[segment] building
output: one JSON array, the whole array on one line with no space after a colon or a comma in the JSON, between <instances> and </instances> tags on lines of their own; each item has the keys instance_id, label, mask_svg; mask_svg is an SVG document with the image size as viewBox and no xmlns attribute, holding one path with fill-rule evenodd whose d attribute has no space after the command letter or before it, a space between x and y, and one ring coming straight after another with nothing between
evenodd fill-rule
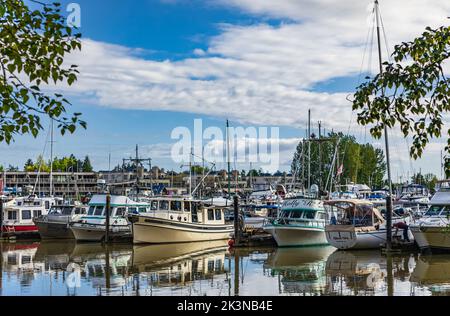
<instances>
[{"instance_id":1,"label":"building","mask_svg":"<svg viewBox=\"0 0 450 316\"><path fill-rule=\"evenodd\" d=\"M53 172L53 196L76 199L99 192L99 189L97 185L98 174L94 172L87 173L59 172ZM50 196L50 173L26 172L4 172L0 174L0 181L3 185L3 191L7 193L16 194L30 194L34 193L43 196Z\"/></svg>"}]
</instances>

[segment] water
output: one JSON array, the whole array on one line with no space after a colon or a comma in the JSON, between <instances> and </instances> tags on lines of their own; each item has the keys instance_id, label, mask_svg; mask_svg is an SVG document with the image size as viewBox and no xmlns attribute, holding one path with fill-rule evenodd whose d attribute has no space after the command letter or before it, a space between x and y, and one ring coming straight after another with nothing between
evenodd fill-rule
<instances>
[{"instance_id":1,"label":"water","mask_svg":"<svg viewBox=\"0 0 450 316\"><path fill-rule=\"evenodd\" d=\"M0 285L0 295L58 296L75 295L91 296L108 295L126 296L145 295L188 296L211 295L225 296L238 294L243 296L312 295L445 295L450 295L450 255L437 255L429 256L414 254L397 255L388 260L377 251L354 251L342 252L330 247L277 249L273 248L261 248L228 250L225 241L176 245L139 246L125 245L104 246L99 244L79 244L67 242L22 242L1 244Z\"/></svg>"}]
</instances>

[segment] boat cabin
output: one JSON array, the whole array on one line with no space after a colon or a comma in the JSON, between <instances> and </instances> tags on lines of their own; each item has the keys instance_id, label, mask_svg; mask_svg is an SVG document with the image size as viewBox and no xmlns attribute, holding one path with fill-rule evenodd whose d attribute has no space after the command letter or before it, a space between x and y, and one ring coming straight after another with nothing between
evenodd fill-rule
<instances>
[{"instance_id":1,"label":"boat cabin","mask_svg":"<svg viewBox=\"0 0 450 316\"><path fill-rule=\"evenodd\" d=\"M4 207L4 220L6 225L13 224L33 224L32 220L42 215L46 215L53 206L58 205L62 205L63 201L62 199L50 198L40 198L36 196L30 196L26 197L22 197L16 198L6 203Z\"/></svg>"},{"instance_id":2,"label":"boat cabin","mask_svg":"<svg viewBox=\"0 0 450 316\"><path fill-rule=\"evenodd\" d=\"M148 203L136 202L124 196L110 196L110 217L125 217L127 214L139 212L148 212L149 208ZM89 208L87 212L87 217L106 217L106 195L94 195L88 204Z\"/></svg>"},{"instance_id":3,"label":"boat cabin","mask_svg":"<svg viewBox=\"0 0 450 316\"><path fill-rule=\"evenodd\" d=\"M170 220L192 223L215 224L225 224L225 215L224 213L225 207L210 205L212 206L206 206L201 200L193 200L188 198L178 197L180 198L172 197L159 197L150 199L150 211L144 215L154 217ZM143 215L143 212L139 213Z\"/></svg>"},{"instance_id":4,"label":"boat cabin","mask_svg":"<svg viewBox=\"0 0 450 316\"><path fill-rule=\"evenodd\" d=\"M373 204L369 202L361 200L339 200L335 201L326 201L324 205L328 215L330 225L342 225L358 227L373 227L376 229L380 227L385 221L379 210L373 206Z\"/></svg>"},{"instance_id":5,"label":"boat cabin","mask_svg":"<svg viewBox=\"0 0 450 316\"><path fill-rule=\"evenodd\" d=\"M277 218L277 223L283 225L297 225L324 228L326 221L326 215L325 211L323 207L323 202L319 200L313 199L288 199L290 200L285 200L281 208L278 219Z\"/></svg>"}]
</instances>

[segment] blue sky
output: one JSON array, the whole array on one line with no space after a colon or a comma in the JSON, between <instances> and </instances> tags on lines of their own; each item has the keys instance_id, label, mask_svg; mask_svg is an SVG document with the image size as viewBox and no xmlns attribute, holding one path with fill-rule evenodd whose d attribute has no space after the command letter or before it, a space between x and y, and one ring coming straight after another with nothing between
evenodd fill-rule
<instances>
[{"instance_id":1,"label":"blue sky","mask_svg":"<svg viewBox=\"0 0 450 316\"><path fill-rule=\"evenodd\" d=\"M81 65L82 75L74 89L59 88L66 93L74 105L72 111L81 112L88 123L88 129L63 138L58 136L55 151L58 156L73 153L79 156L90 155L96 169L108 169L108 156L111 151L113 166L132 153L136 144L142 146L142 156L151 156L156 164L169 169L180 169L167 155L174 141L170 139L171 131L178 126L193 127L193 119L202 118L205 126L224 127L226 118L230 119L233 126L278 126L283 143L280 152L281 160L279 169L287 170L297 139L304 136L308 108L312 109L314 127L320 119L327 129L349 131L360 139L381 147L382 141L370 139L366 129L356 126L347 97L358 83L358 76L361 71L372 71L377 64L363 59L367 30L367 6L371 2L349 1L331 6L324 0L313 1L219 0L149 0L121 1L81 0L81 30L84 40L82 52L69 60ZM428 25L443 23L450 5L431 0L426 6L419 1L382 2L385 24L389 31L390 45L418 34ZM439 159L436 154L443 148L443 140L433 141L429 156L418 162L410 163L407 157L407 143L393 131L394 165L402 175L420 168L439 174ZM22 166L27 157L35 158L44 148L46 134L45 130L37 140L27 137L18 137L12 146L0 145L0 164ZM405 13L398 17L399 7ZM62 1L64 6L73 1Z\"/></svg>"}]
</instances>

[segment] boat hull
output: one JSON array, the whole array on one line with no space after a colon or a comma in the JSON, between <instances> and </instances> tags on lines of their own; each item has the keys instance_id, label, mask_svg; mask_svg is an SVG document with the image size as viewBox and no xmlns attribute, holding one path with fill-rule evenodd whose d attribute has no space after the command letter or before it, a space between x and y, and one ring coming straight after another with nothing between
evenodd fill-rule
<instances>
[{"instance_id":1,"label":"boat hull","mask_svg":"<svg viewBox=\"0 0 450 316\"><path fill-rule=\"evenodd\" d=\"M308 246L329 245L323 228L290 227L284 226L267 226L263 229L271 234L274 238L276 242L279 247L299 247Z\"/></svg>"},{"instance_id":2,"label":"boat hull","mask_svg":"<svg viewBox=\"0 0 450 316\"><path fill-rule=\"evenodd\" d=\"M80 224L76 225L72 225L70 228L77 242L101 242L105 240L106 230L104 225ZM132 234L130 226L122 227L116 227L118 226L110 228L109 238L111 242L124 242L132 240Z\"/></svg>"},{"instance_id":3,"label":"boat hull","mask_svg":"<svg viewBox=\"0 0 450 316\"><path fill-rule=\"evenodd\" d=\"M34 225L4 225L3 228L3 235L8 237L27 238L39 237L38 228Z\"/></svg>"},{"instance_id":4,"label":"boat hull","mask_svg":"<svg viewBox=\"0 0 450 316\"><path fill-rule=\"evenodd\" d=\"M152 244L181 243L220 240L229 239L233 229L233 225L206 225L190 223L181 223L167 220L152 218L145 218L133 223L133 242L136 244Z\"/></svg>"},{"instance_id":5,"label":"boat hull","mask_svg":"<svg viewBox=\"0 0 450 316\"><path fill-rule=\"evenodd\" d=\"M382 245L386 243L387 231L384 227L378 230L357 231L353 226L338 226L332 225L326 227L326 238L331 245L339 249L379 249ZM397 239L401 239L402 231L393 229L392 237ZM408 232L410 240L414 238L410 231Z\"/></svg>"},{"instance_id":6,"label":"boat hull","mask_svg":"<svg viewBox=\"0 0 450 316\"><path fill-rule=\"evenodd\" d=\"M447 227L437 226L412 226L411 230L418 245L420 249L429 249L439 251L450 251L450 232Z\"/></svg>"},{"instance_id":7,"label":"boat hull","mask_svg":"<svg viewBox=\"0 0 450 316\"><path fill-rule=\"evenodd\" d=\"M45 221L35 220L35 223L38 229L40 235L42 239L75 239L74 235L72 232L68 223L58 222L51 222Z\"/></svg>"}]
</instances>

